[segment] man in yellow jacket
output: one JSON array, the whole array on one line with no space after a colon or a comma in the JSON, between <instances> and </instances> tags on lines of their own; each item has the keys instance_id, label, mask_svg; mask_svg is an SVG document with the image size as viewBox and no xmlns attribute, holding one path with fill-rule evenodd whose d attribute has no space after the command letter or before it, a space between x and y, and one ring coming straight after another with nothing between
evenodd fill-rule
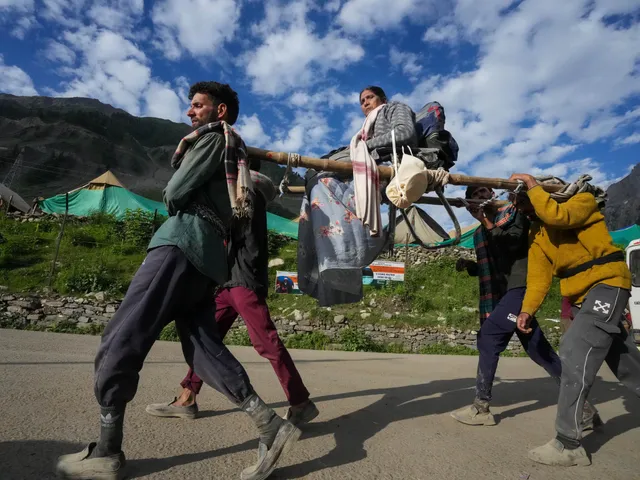
<instances>
[{"instance_id":1,"label":"man in yellow jacket","mask_svg":"<svg viewBox=\"0 0 640 480\"><path fill-rule=\"evenodd\" d=\"M556 424L557 437L546 444L529 452L529 458L539 463L562 466L588 465L592 462L581 444L581 419L585 400L603 362L607 363L620 382L640 396L640 353L622 324L624 310L630 296L631 274L625 262L624 253L614 246L595 197L590 193L578 193L564 203L558 203L539 185L534 177L524 174L513 174L510 179L524 182L527 187L527 194L538 220L531 225L527 285L527 290L517 322L518 328L526 333L531 330L529 325L547 294L554 276L560 278L561 294L569 298L573 306L575 316L572 324L562 339L559 352L562 363L562 372Z\"/></svg>"}]
</instances>

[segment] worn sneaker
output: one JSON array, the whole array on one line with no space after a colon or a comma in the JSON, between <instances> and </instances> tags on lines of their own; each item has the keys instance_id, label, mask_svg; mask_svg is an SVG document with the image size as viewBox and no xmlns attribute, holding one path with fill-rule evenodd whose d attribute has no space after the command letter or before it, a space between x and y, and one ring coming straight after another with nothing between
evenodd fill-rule
<instances>
[{"instance_id":1,"label":"worn sneaker","mask_svg":"<svg viewBox=\"0 0 640 480\"><path fill-rule=\"evenodd\" d=\"M317 407L313 401L310 400L301 407L289 407L285 415L284 419L290 421L293 425L300 426L309 423L319 415L319 411Z\"/></svg>"},{"instance_id":2,"label":"worn sneaker","mask_svg":"<svg viewBox=\"0 0 640 480\"><path fill-rule=\"evenodd\" d=\"M121 452L117 454L105 457L89 458L91 453L97 445L94 441L88 445L83 451L75 454L64 455L58 458L56 468L56 472L59 477L64 479L83 480L118 480L122 478L123 474L123 470L126 463L124 453Z\"/></svg>"},{"instance_id":3,"label":"worn sneaker","mask_svg":"<svg viewBox=\"0 0 640 480\"><path fill-rule=\"evenodd\" d=\"M256 464L246 468L242 471L240 476L241 480L264 480L269 477L276 467L281 456L285 454L300 436L302 432L297 427L287 420L282 420L282 423L271 447L269 448L260 441L258 448L258 460Z\"/></svg>"},{"instance_id":4,"label":"worn sneaker","mask_svg":"<svg viewBox=\"0 0 640 480\"><path fill-rule=\"evenodd\" d=\"M496 425L495 418L488 408L486 411L480 411L476 405L471 405L471 406L452 412L450 415L459 422L468 425L477 425L492 426Z\"/></svg>"},{"instance_id":5,"label":"worn sneaker","mask_svg":"<svg viewBox=\"0 0 640 480\"><path fill-rule=\"evenodd\" d=\"M554 466L586 466L591 465L591 461L585 449L581 446L575 449L566 449L560 441L555 438L546 444L533 450L529 451L528 455L529 459L542 464Z\"/></svg>"},{"instance_id":6,"label":"worn sneaker","mask_svg":"<svg viewBox=\"0 0 640 480\"><path fill-rule=\"evenodd\" d=\"M177 396L171 403L153 404L148 405L145 410L148 414L159 417L173 417L191 419L197 418L198 414L198 409L197 402L189 406L179 406L174 404L177 400Z\"/></svg>"}]
</instances>

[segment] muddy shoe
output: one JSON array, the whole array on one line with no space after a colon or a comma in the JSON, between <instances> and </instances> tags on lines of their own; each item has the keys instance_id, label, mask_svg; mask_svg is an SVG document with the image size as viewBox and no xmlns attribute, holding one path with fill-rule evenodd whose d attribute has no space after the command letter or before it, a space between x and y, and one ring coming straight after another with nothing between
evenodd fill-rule
<instances>
[{"instance_id":1,"label":"muddy shoe","mask_svg":"<svg viewBox=\"0 0 640 480\"><path fill-rule=\"evenodd\" d=\"M146 412L151 415L159 417L171 417L191 419L197 418L198 414L198 409L197 402L189 406L179 406L174 404L177 400L177 396L172 403L166 404L167 403L158 404L151 404L146 407Z\"/></svg>"},{"instance_id":2,"label":"muddy shoe","mask_svg":"<svg viewBox=\"0 0 640 480\"><path fill-rule=\"evenodd\" d=\"M301 435L301 430L287 420L282 420L282 423L271 447L269 448L260 441L258 451L258 463L243 470L240 476L241 480L264 480L269 477L276 467L281 456L284 455Z\"/></svg>"},{"instance_id":3,"label":"muddy shoe","mask_svg":"<svg viewBox=\"0 0 640 480\"><path fill-rule=\"evenodd\" d=\"M533 450L529 451L528 455L529 459L542 464L554 466L586 466L591 465L591 461L584 448L581 446L575 449L566 449L560 441L554 438L546 444Z\"/></svg>"},{"instance_id":4,"label":"muddy shoe","mask_svg":"<svg viewBox=\"0 0 640 480\"><path fill-rule=\"evenodd\" d=\"M300 426L309 423L319 415L319 411L317 407L312 400L310 400L301 407L290 407L287 411L285 415L285 420L289 420L293 425Z\"/></svg>"},{"instance_id":5,"label":"muddy shoe","mask_svg":"<svg viewBox=\"0 0 640 480\"><path fill-rule=\"evenodd\" d=\"M476 425L493 426L497 424L494 417L488 408L486 411L480 411L476 405L471 405L471 406L452 412L450 415L459 422L468 425Z\"/></svg>"},{"instance_id":6,"label":"muddy shoe","mask_svg":"<svg viewBox=\"0 0 640 480\"><path fill-rule=\"evenodd\" d=\"M123 471L125 464L125 457L123 452L111 456L94 458L88 458L97 444L95 442L90 444L82 451L76 454L64 455L59 458L56 467L56 473L60 478L74 480L120 480L123 476Z\"/></svg>"}]
</instances>

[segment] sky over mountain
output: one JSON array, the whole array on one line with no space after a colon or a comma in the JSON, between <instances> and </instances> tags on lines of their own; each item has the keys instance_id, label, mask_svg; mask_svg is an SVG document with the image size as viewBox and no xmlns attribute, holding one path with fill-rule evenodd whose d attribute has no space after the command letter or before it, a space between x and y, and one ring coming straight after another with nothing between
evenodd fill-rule
<instances>
[{"instance_id":1,"label":"sky over mountain","mask_svg":"<svg viewBox=\"0 0 640 480\"><path fill-rule=\"evenodd\" d=\"M358 106L358 92L369 83L382 86L390 97L407 103L416 110L433 99L444 104L448 127L461 147L456 171L468 174L505 177L514 171L549 173L570 179L581 173L591 173L595 182L606 185L625 175L640 159L640 0L437 0L331 0L327 1L179 0L0 0L0 91L20 95L79 96L96 98L133 114L185 121L188 85L198 80L216 80L232 84L241 98L241 115L237 127L249 145L318 155L347 142L364 120Z\"/></svg>"}]
</instances>

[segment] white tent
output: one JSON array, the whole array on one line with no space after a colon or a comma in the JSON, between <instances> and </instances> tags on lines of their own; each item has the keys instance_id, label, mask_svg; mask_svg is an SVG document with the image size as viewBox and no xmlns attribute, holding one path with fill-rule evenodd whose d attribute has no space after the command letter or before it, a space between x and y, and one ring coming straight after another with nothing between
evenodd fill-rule
<instances>
[{"instance_id":1,"label":"white tent","mask_svg":"<svg viewBox=\"0 0 640 480\"><path fill-rule=\"evenodd\" d=\"M3 208L6 208L6 202L11 201L11 207L24 213L27 213L31 208L29 204L19 195L4 185L5 184L0 183L0 197L3 202Z\"/></svg>"},{"instance_id":2,"label":"white tent","mask_svg":"<svg viewBox=\"0 0 640 480\"><path fill-rule=\"evenodd\" d=\"M431 217L422 209L412 205L406 212L408 218L414 231L422 242L430 244L444 241L450 238L446 231ZM403 216L401 214L396 217L396 227L394 241L395 244L411 244L416 243L416 240L410 231Z\"/></svg>"}]
</instances>

